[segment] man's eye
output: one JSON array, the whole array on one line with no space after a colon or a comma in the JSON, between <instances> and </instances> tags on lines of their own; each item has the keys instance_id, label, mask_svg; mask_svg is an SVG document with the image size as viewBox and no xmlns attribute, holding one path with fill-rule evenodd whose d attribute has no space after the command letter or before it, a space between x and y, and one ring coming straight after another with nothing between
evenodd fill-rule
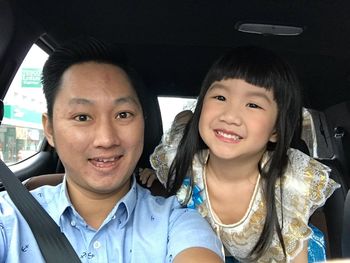
<instances>
[{"instance_id":1,"label":"man's eye","mask_svg":"<svg viewBox=\"0 0 350 263\"><path fill-rule=\"evenodd\" d=\"M91 119L88 115L79 115L74 118L74 119L78 121L83 122L87 121Z\"/></svg>"},{"instance_id":2,"label":"man's eye","mask_svg":"<svg viewBox=\"0 0 350 263\"><path fill-rule=\"evenodd\" d=\"M118 112L117 118L122 119L130 118L132 115L132 113L128 112L120 112L119 114Z\"/></svg>"},{"instance_id":3,"label":"man's eye","mask_svg":"<svg viewBox=\"0 0 350 263\"><path fill-rule=\"evenodd\" d=\"M216 98L216 99L221 101L225 101L226 99L224 96L220 95L213 97Z\"/></svg>"}]
</instances>

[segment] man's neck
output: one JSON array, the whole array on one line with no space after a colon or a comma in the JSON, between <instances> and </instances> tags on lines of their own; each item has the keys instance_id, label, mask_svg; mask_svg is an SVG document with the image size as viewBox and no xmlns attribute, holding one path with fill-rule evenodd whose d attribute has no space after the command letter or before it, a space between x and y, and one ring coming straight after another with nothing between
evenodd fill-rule
<instances>
[{"instance_id":1,"label":"man's neck","mask_svg":"<svg viewBox=\"0 0 350 263\"><path fill-rule=\"evenodd\" d=\"M67 187L69 196L72 203L74 207L81 217L85 220L87 224L95 229L99 229L102 224L112 210L120 199L121 199L126 195L130 188L131 180L127 181L124 186L117 191L119 192L105 194L97 193L93 193L81 188L75 184L70 182L70 180L67 180Z\"/></svg>"}]
</instances>

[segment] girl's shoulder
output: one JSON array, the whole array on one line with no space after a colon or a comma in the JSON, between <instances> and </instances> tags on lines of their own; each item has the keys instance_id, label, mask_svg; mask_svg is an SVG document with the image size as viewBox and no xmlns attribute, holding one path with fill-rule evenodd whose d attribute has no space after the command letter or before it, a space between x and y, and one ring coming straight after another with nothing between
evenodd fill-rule
<instances>
[{"instance_id":1,"label":"girl's shoulder","mask_svg":"<svg viewBox=\"0 0 350 263\"><path fill-rule=\"evenodd\" d=\"M286 226L282 228L282 233L287 251L288 258L293 259L302 249L304 245L304 241L314 238L314 232L308 224L310 217L316 209L324 205L326 201L340 185L330 178L330 168L298 150L294 149L288 149L288 156L289 161L284 173L276 183L276 188L275 190L277 214L281 225ZM273 240L278 240L276 233ZM281 246L277 249L282 252Z\"/></svg>"},{"instance_id":2,"label":"girl's shoulder","mask_svg":"<svg viewBox=\"0 0 350 263\"><path fill-rule=\"evenodd\" d=\"M185 178L181 186L176 195L178 200L181 204L190 208L196 208L203 216L207 216L207 210L205 207L206 193L205 189L204 176L204 168L208 158L209 154L209 150L202 150L195 155L192 164L192 168L193 176L192 178L188 177Z\"/></svg>"},{"instance_id":3,"label":"girl's shoulder","mask_svg":"<svg viewBox=\"0 0 350 263\"><path fill-rule=\"evenodd\" d=\"M316 209L324 205L326 201L340 185L330 178L329 174L331 170L329 167L298 150L290 148L288 151L289 162L285 172L281 178L281 181L278 181L276 185L276 190L280 191L280 185L282 185L283 201L283 207L288 210L293 209L296 214L300 213L305 220L308 220L309 218Z\"/></svg>"}]
</instances>

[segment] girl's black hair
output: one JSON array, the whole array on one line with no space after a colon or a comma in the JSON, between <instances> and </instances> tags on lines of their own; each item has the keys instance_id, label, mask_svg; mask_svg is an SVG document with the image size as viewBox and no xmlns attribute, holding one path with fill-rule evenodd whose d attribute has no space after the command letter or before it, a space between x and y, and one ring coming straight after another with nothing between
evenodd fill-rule
<instances>
[{"instance_id":1,"label":"girl's black hair","mask_svg":"<svg viewBox=\"0 0 350 263\"><path fill-rule=\"evenodd\" d=\"M189 175L192 179L192 161L195 155L202 150L208 148L201 138L199 134L198 126L204 98L207 91L213 82L228 79L241 79L252 85L264 88L272 91L278 107L278 114L276 124L277 142L268 144L267 149L271 151L271 157L266 165L262 168L259 162L259 168L262 181L264 201L266 206L266 217L264 226L260 237L257 243L250 253L248 260L254 261L262 256L270 245L275 231L276 231L285 255L285 246L281 231L283 227L278 220L275 197L276 183L278 178L282 176L288 163L287 151L290 146L294 133L299 128L301 113L301 103L300 86L297 78L291 67L280 57L272 51L259 47L249 46L235 48L231 50L218 59L212 66L204 79L193 117L186 127L183 137L179 145L176 156L169 170L169 178L175 176L174 180L168 180L168 185L169 195L175 194L180 187L185 177ZM282 200L282 186L279 194ZM283 210L281 213L283 223Z\"/></svg>"}]
</instances>

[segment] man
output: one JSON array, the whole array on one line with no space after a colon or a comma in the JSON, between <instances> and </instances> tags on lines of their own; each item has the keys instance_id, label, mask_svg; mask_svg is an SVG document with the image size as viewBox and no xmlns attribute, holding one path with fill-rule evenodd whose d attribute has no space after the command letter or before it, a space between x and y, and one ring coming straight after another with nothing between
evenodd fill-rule
<instances>
[{"instance_id":1,"label":"man","mask_svg":"<svg viewBox=\"0 0 350 263\"><path fill-rule=\"evenodd\" d=\"M65 168L65 179L61 185L55 187L43 186L31 192L55 221L71 243L82 262L97 262L101 263L122 262L221 262L221 244L204 219L195 211L182 209L174 197L164 198L151 196L149 191L139 186L132 175L143 149L144 120L139 85L134 73L110 53L107 47L94 39L85 39L67 44L57 50L50 56L43 69L43 85L47 103L47 114L43 114L43 127L48 142L56 149ZM0 262L44 262L34 238L27 224L16 209L6 193L0 195Z\"/></svg>"}]
</instances>

